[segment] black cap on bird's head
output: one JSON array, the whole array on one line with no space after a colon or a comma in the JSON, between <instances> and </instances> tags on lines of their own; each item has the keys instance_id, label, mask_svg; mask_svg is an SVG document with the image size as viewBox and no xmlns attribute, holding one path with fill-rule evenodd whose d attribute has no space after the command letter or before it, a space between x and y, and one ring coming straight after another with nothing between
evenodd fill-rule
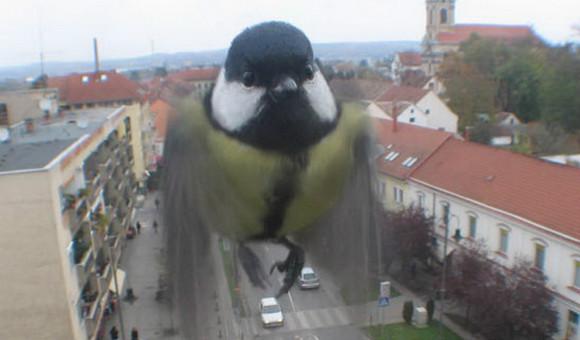
<instances>
[{"instance_id":1,"label":"black cap on bird's head","mask_svg":"<svg viewBox=\"0 0 580 340\"><path fill-rule=\"evenodd\" d=\"M246 29L234 39L228 52L224 68L219 76L208 105L211 121L219 128L234 138L258 148L285 153L298 153L315 144L334 128L338 115L338 109L327 83L314 62L312 46L304 33L292 25L281 22L267 22Z\"/></svg>"}]
</instances>

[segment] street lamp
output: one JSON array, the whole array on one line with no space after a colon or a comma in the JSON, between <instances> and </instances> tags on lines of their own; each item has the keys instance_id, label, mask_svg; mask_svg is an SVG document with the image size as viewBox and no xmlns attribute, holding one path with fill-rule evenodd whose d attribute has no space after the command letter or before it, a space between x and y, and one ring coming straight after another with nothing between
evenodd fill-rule
<instances>
[{"instance_id":1,"label":"street lamp","mask_svg":"<svg viewBox=\"0 0 580 340\"><path fill-rule=\"evenodd\" d=\"M444 212L443 221L445 225L445 233L443 255L443 269L441 287L440 292L441 302L440 323L440 327L439 338L442 339L442 325L444 314L445 307L446 289L447 260L447 247L449 235L449 223L451 219L455 218L457 223L456 231L453 237L458 243L462 238L459 227L459 219L457 215L450 215L449 209L449 204L444 206Z\"/></svg>"}]
</instances>

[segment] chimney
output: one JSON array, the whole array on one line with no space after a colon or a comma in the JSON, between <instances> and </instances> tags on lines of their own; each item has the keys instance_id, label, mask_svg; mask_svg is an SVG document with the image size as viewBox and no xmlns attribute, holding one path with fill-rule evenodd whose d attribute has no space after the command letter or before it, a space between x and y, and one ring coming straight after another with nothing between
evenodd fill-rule
<instances>
[{"instance_id":1,"label":"chimney","mask_svg":"<svg viewBox=\"0 0 580 340\"><path fill-rule=\"evenodd\" d=\"M464 130L463 136L465 141L470 141L470 133L472 128L470 126L466 126Z\"/></svg>"},{"instance_id":2,"label":"chimney","mask_svg":"<svg viewBox=\"0 0 580 340\"><path fill-rule=\"evenodd\" d=\"M34 120L30 118L26 118L28 119L25 119L25 124L26 132L29 133L33 133L35 129L34 122Z\"/></svg>"},{"instance_id":3,"label":"chimney","mask_svg":"<svg viewBox=\"0 0 580 340\"><path fill-rule=\"evenodd\" d=\"M394 102L393 107L393 132L396 133L397 131L397 125L398 115L397 102Z\"/></svg>"},{"instance_id":4,"label":"chimney","mask_svg":"<svg viewBox=\"0 0 580 340\"><path fill-rule=\"evenodd\" d=\"M98 73L99 71L99 63L98 48L97 39L93 37L94 56L95 66L95 73Z\"/></svg>"}]
</instances>

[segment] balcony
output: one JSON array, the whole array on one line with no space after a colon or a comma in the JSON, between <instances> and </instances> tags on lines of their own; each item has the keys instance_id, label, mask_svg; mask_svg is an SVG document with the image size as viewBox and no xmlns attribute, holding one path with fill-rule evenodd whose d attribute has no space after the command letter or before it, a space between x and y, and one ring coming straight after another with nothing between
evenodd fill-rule
<instances>
[{"instance_id":1,"label":"balcony","mask_svg":"<svg viewBox=\"0 0 580 340\"><path fill-rule=\"evenodd\" d=\"M77 217L76 211L71 209L69 209L64 212L63 217L63 225L68 227L72 233L70 234L74 234L78 231L81 224L81 220Z\"/></svg>"},{"instance_id":2,"label":"balcony","mask_svg":"<svg viewBox=\"0 0 580 340\"><path fill-rule=\"evenodd\" d=\"M108 290L110 283L112 275L112 267L110 263L107 263L102 269L99 273L99 271L98 267L97 270L98 284L98 288L101 293L105 293Z\"/></svg>"},{"instance_id":3,"label":"balcony","mask_svg":"<svg viewBox=\"0 0 580 340\"><path fill-rule=\"evenodd\" d=\"M78 281L79 285L84 284L91 275L94 262L94 254L92 250L88 249L84 254L75 267Z\"/></svg>"}]
</instances>

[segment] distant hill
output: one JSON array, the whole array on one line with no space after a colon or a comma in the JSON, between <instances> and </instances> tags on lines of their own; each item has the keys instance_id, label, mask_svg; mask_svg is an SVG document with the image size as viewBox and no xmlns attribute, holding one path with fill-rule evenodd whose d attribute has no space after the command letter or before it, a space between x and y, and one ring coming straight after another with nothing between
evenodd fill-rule
<instances>
[{"instance_id":1,"label":"distant hill","mask_svg":"<svg viewBox=\"0 0 580 340\"><path fill-rule=\"evenodd\" d=\"M313 44L315 56L323 60L359 60L368 58L379 59L390 57L396 52L410 50L419 51L421 42L415 41L388 41L386 42L354 42ZM208 65L222 64L226 54L226 49L197 52L183 52L168 54L159 53L152 55L123 59L101 60L101 69L141 69L156 66L167 65L168 68L180 68L185 66ZM45 62L46 73L50 76L56 76L76 72L87 72L95 69L92 60L82 62ZM20 79L37 76L39 72L39 64L31 64L22 66L6 67L0 67L0 79Z\"/></svg>"}]
</instances>

